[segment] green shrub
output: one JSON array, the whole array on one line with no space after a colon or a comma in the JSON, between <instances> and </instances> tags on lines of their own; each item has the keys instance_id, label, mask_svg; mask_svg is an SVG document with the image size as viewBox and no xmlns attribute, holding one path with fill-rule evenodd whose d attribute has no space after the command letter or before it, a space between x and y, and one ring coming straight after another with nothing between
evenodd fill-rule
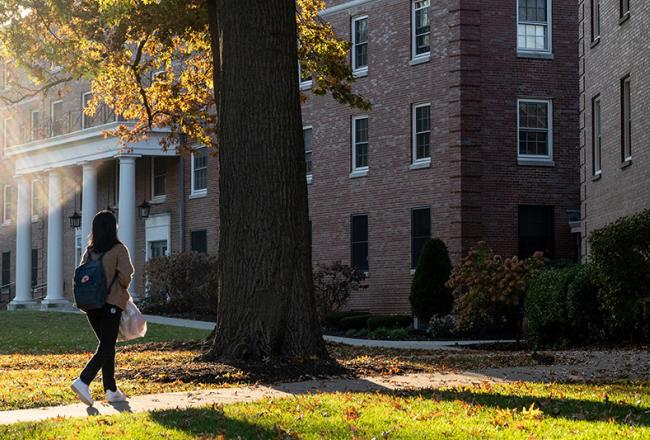
<instances>
[{"instance_id":1,"label":"green shrub","mask_svg":"<svg viewBox=\"0 0 650 440\"><path fill-rule=\"evenodd\" d=\"M381 327L386 327L390 328L395 327L406 327L410 326L412 322L412 318L410 316L402 315L372 315L367 318L366 323L367 329L374 330Z\"/></svg>"},{"instance_id":2,"label":"green shrub","mask_svg":"<svg viewBox=\"0 0 650 440\"><path fill-rule=\"evenodd\" d=\"M646 340L650 339L650 317L648 305L650 301L650 210L645 210L638 214L620 219L613 223L591 233L589 240L591 254L590 257L601 286L599 300L604 312L605 325L611 336L616 339Z\"/></svg>"},{"instance_id":3,"label":"green shrub","mask_svg":"<svg viewBox=\"0 0 650 440\"><path fill-rule=\"evenodd\" d=\"M402 328L397 328L389 330L388 340L406 340L408 337L408 333L406 329Z\"/></svg>"},{"instance_id":4,"label":"green shrub","mask_svg":"<svg viewBox=\"0 0 650 440\"><path fill-rule=\"evenodd\" d=\"M455 320L453 315L439 316L441 315L434 315L429 322L429 332L433 338L445 338L451 336L455 327Z\"/></svg>"},{"instance_id":5,"label":"green shrub","mask_svg":"<svg viewBox=\"0 0 650 440\"><path fill-rule=\"evenodd\" d=\"M329 328L342 328L340 321L344 318L354 316L370 316L370 313L366 311L346 311L344 312L332 312L326 315L323 320L324 325Z\"/></svg>"},{"instance_id":6,"label":"green shrub","mask_svg":"<svg viewBox=\"0 0 650 440\"><path fill-rule=\"evenodd\" d=\"M376 329L371 331L367 335L369 339L382 340L387 340L389 337L391 333L391 329L389 329L385 327L380 327Z\"/></svg>"},{"instance_id":7,"label":"green shrub","mask_svg":"<svg viewBox=\"0 0 650 440\"><path fill-rule=\"evenodd\" d=\"M149 259L145 265L146 293L140 304L141 310L146 313L168 315L186 316L194 318L213 317L217 314L218 301L217 256L194 252L186 252Z\"/></svg>"},{"instance_id":8,"label":"green shrub","mask_svg":"<svg viewBox=\"0 0 650 440\"><path fill-rule=\"evenodd\" d=\"M568 285L573 281L577 271L571 267L563 269L550 269L536 274L530 282L526 296L525 309L525 315L528 322L528 339L534 346L555 345L565 345L568 341L569 334L566 298Z\"/></svg>"},{"instance_id":9,"label":"green shrub","mask_svg":"<svg viewBox=\"0 0 650 440\"><path fill-rule=\"evenodd\" d=\"M340 326L344 329L353 329L358 330L362 328L366 327L366 323L370 315L361 315L359 316L350 316L340 319Z\"/></svg>"},{"instance_id":10,"label":"green shrub","mask_svg":"<svg viewBox=\"0 0 650 440\"><path fill-rule=\"evenodd\" d=\"M413 279L409 298L413 314L425 323L434 315L448 315L453 307L453 299L452 290L446 285L451 273L452 267L447 248L444 242L440 238L426 241L423 247L416 266L416 270Z\"/></svg>"},{"instance_id":11,"label":"green shrub","mask_svg":"<svg viewBox=\"0 0 650 440\"><path fill-rule=\"evenodd\" d=\"M356 336L357 334L357 330L353 329L350 329L345 332L346 337L352 338Z\"/></svg>"},{"instance_id":12,"label":"green shrub","mask_svg":"<svg viewBox=\"0 0 650 440\"><path fill-rule=\"evenodd\" d=\"M531 281L526 297L525 311L528 324L528 339L535 346L559 346L580 345L605 341L605 336L602 330L602 317L598 304L598 286L594 280L592 267L588 265L575 265L562 268L551 269L538 273Z\"/></svg>"},{"instance_id":13,"label":"green shrub","mask_svg":"<svg viewBox=\"0 0 650 440\"><path fill-rule=\"evenodd\" d=\"M364 338L368 336L369 331L367 328L364 328L357 330L355 336L358 338Z\"/></svg>"}]
</instances>

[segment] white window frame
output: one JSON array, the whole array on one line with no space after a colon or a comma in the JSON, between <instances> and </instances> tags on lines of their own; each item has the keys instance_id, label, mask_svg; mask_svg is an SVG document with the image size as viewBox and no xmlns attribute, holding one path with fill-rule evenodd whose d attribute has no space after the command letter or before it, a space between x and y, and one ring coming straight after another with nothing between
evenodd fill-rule
<instances>
[{"instance_id":1,"label":"white window frame","mask_svg":"<svg viewBox=\"0 0 650 440\"><path fill-rule=\"evenodd\" d=\"M170 256L172 251L171 246L171 228L170 213L163 213L165 214L153 215L145 220L145 240L146 244L145 255L145 261L148 261L151 257L151 242L166 241L167 245L167 250L165 255Z\"/></svg>"},{"instance_id":2,"label":"white window frame","mask_svg":"<svg viewBox=\"0 0 650 440\"><path fill-rule=\"evenodd\" d=\"M75 234L75 267L79 266L81 262L81 258L83 257L83 251L84 251L82 242L81 233L81 228L75 228L74 232Z\"/></svg>"},{"instance_id":3,"label":"white window frame","mask_svg":"<svg viewBox=\"0 0 650 440\"><path fill-rule=\"evenodd\" d=\"M166 199L166 194L167 184L166 180L167 172L164 173L165 177L165 193L156 195L155 192L155 179L156 175L155 171L156 169L155 164L156 160L160 160L166 156L151 156L151 201L154 203L163 203Z\"/></svg>"},{"instance_id":4,"label":"white window frame","mask_svg":"<svg viewBox=\"0 0 650 440\"><path fill-rule=\"evenodd\" d=\"M430 149L429 153L429 157L417 159L417 122L416 117L418 108L429 107L430 117L431 120L431 105L429 102L412 105L412 113L411 117L412 121L412 165L430 165L431 161L431 141L432 125L430 119L429 135Z\"/></svg>"},{"instance_id":5,"label":"white window frame","mask_svg":"<svg viewBox=\"0 0 650 440\"><path fill-rule=\"evenodd\" d=\"M517 117L517 128L516 133L517 155L519 163L524 165L528 164L532 165L539 164L553 164L553 103L551 99L540 99L518 98L516 110ZM547 123L548 155L532 155L520 154L520 103L543 103L547 104Z\"/></svg>"},{"instance_id":6,"label":"white window frame","mask_svg":"<svg viewBox=\"0 0 650 440\"><path fill-rule=\"evenodd\" d=\"M307 152L308 151L312 153L312 172L307 172L306 174L307 184L311 184L313 180L313 126L311 125L305 125L307 126L303 126L303 140L304 138L304 133L307 129L312 131L312 149L310 150L305 150L305 156Z\"/></svg>"},{"instance_id":7,"label":"white window frame","mask_svg":"<svg viewBox=\"0 0 650 440\"><path fill-rule=\"evenodd\" d=\"M553 46L552 44L553 40L552 36L553 20L553 0L547 0L547 13L546 30L547 28L546 37L547 49L544 50L540 49L536 49L520 48L518 41L520 24L537 24L542 25L542 22L520 22L519 17L519 6L520 0L517 0L516 5L516 42L517 52L521 54L528 55L534 54L549 55L553 53Z\"/></svg>"},{"instance_id":8,"label":"white window frame","mask_svg":"<svg viewBox=\"0 0 650 440\"><path fill-rule=\"evenodd\" d=\"M602 101L600 95L596 95L592 100L592 170L593 176L600 176L602 173ZM595 110L596 108L596 103L598 103L598 118L596 118ZM600 136L596 137L596 132L598 132Z\"/></svg>"},{"instance_id":9,"label":"white window frame","mask_svg":"<svg viewBox=\"0 0 650 440\"><path fill-rule=\"evenodd\" d=\"M196 156L193 152L191 155L191 191L190 198L194 198L203 197L207 195L207 179L206 182L206 188L200 189L195 189L195 164ZM206 147L195 148L195 151L203 150L205 149L207 155L207 151ZM206 165L206 174L207 172L207 163Z\"/></svg>"},{"instance_id":10,"label":"white window frame","mask_svg":"<svg viewBox=\"0 0 650 440\"><path fill-rule=\"evenodd\" d=\"M353 18L351 22L351 59L353 74L356 76L363 76L367 75L368 71L368 63L364 66L358 67L356 65L356 24L357 22L365 19L368 24L368 34L369 32L369 28L368 15L364 15L362 16L358 16ZM369 34L368 39L366 43L367 54L369 57ZM366 62L369 63L369 58Z\"/></svg>"},{"instance_id":11,"label":"white window frame","mask_svg":"<svg viewBox=\"0 0 650 440\"><path fill-rule=\"evenodd\" d=\"M426 60L430 58L430 54L431 46L429 48L429 51L418 54L417 55L416 21L416 12L424 7L416 8L416 3L423 0L411 0L411 44L412 48L411 53L411 57L412 61ZM429 0L429 4L425 7L430 10L430 0ZM429 39L431 36L431 29L429 31ZM430 16L429 18L429 26L431 27ZM431 45L431 38L429 44Z\"/></svg>"},{"instance_id":12,"label":"white window frame","mask_svg":"<svg viewBox=\"0 0 650 440\"><path fill-rule=\"evenodd\" d=\"M11 90L11 84L10 77L11 75L9 65L10 63L4 60L3 65L3 72L2 89L3 91L7 91Z\"/></svg>"},{"instance_id":13,"label":"white window frame","mask_svg":"<svg viewBox=\"0 0 650 440\"><path fill-rule=\"evenodd\" d=\"M30 140L33 141L37 140L39 136L38 135L38 131L41 127L35 127L34 120L34 115L37 114L39 115L39 126L42 116L42 112L39 110L32 110L31 112L30 127L31 128L30 133Z\"/></svg>"},{"instance_id":14,"label":"white window frame","mask_svg":"<svg viewBox=\"0 0 650 440\"><path fill-rule=\"evenodd\" d=\"M590 26L591 40L592 44L596 44L601 40L602 24L601 19L602 5L600 4L600 0L590 0Z\"/></svg>"},{"instance_id":15,"label":"white window frame","mask_svg":"<svg viewBox=\"0 0 650 440\"><path fill-rule=\"evenodd\" d=\"M302 68L300 62L298 64L298 75L299 85L301 90L306 90L310 89L313 85L313 78L311 77L307 80L303 80L302 77Z\"/></svg>"},{"instance_id":16,"label":"white window frame","mask_svg":"<svg viewBox=\"0 0 650 440\"><path fill-rule=\"evenodd\" d=\"M366 119L368 122L368 139L367 143L369 148L370 144L369 139L369 120L368 115L357 115L352 118L351 132L352 136L351 137L352 144L351 153L352 151L351 163L352 171L350 177L360 177L368 175L369 166L368 165L360 167L357 166L356 161L356 121ZM369 150L368 153L369 156Z\"/></svg>"},{"instance_id":17,"label":"white window frame","mask_svg":"<svg viewBox=\"0 0 650 440\"><path fill-rule=\"evenodd\" d=\"M9 126L12 120L14 118L10 117L9 118L5 118L3 122L3 150L5 153L7 149L14 146L15 145L9 146L8 143L8 138Z\"/></svg>"},{"instance_id":18,"label":"white window frame","mask_svg":"<svg viewBox=\"0 0 650 440\"><path fill-rule=\"evenodd\" d=\"M54 132L55 121L54 116L54 106L58 104L62 104L64 100L57 100L55 101L51 101L50 106L50 118L51 124L50 135L55 137ZM62 133L58 135L62 135L66 133Z\"/></svg>"},{"instance_id":19,"label":"white window frame","mask_svg":"<svg viewBox=\"0 0 650 440\"><path fill-rule=\"evenodd\" d=\"M621 101L622 145L622 154L623 162L629 162L632 158L632 112L631 79L630 75L624 76L621 81ZM626 95L626 87L628 92Z\"/></svg>"},{"instance_id":20,"label":"white window frame","mask_svg":"<svg viewBox=\"0 0 650 440\"><path fill-rule=\"evenodd\" d=\"M7 195L10 190L11 192L12 186L10 185L4 185L3 188L3 224L6 225L11 224L12 220L10 216L9 217L7 212L9 205L7 201Z\"/></svg>"}]
</instances>

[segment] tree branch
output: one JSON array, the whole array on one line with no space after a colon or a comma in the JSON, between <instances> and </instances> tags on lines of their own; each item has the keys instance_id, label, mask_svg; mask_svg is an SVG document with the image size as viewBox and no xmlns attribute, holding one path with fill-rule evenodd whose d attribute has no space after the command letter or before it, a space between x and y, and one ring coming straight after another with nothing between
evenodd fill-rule
<instances>
[{"instance_id":1,"label":"tree branch","mask_svg":"<svg viewBox=\"0 0 650 440\"><path fill-rule=\"evenodd\" d=\"M46 84L38 89L27 89L23 88L23 90L29 90L29 92L16 98L11 98L0 94L0 100L7 105L14 105L18 104L26 99L33 97L41 93L46 93L52 88L71 81L75 78L69 76L62 78L58 79Z\"/></svg>"}]
</instances>

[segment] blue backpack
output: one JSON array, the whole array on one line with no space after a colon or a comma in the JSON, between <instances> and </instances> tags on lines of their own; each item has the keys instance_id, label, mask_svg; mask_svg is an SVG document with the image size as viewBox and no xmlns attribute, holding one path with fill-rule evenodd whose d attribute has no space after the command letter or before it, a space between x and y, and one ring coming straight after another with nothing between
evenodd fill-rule
<instances>
[{"instance_id":1,"label":"blue backpack","mask_svg":"<svg viewBox=\"0 0 650 440\"><path fill-rule=\"evenodd\" d=\"M89 256L86 262L80 266L75 270L74 283L74 294L75 306L81 310L86 311L100 309L105 305L107 297L117 277L117 272L110 285L107 287L105 274L102 261L104 254L103 252L97 260L92 260Z\"/></svg>"}]
</instances>

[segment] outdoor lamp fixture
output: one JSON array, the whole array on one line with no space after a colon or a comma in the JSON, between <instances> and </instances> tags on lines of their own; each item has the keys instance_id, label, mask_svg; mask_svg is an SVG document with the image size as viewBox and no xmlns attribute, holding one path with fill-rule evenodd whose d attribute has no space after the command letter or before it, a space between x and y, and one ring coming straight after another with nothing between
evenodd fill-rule
<instances>
[{"instance_id":1,"label":"outdoor lamp fixture","mask_svg":"<svg viewBox=\"0 0 650 440\"><path fill-rule=\"evenodd\" d=\"M69 217L70 227L74 229L80 228L81 226L81 222L82 218L80 214L76 211L77 205L76 206L77 198L77 192L79 191L75 191L75 195L74 199L75 209L73 215Z\"/></svg>"},{"instance_id":2,"label":"outdoor lamp fixture","mask_svg":"<svg viewBox=\"0 0 650 440\"><path fill-rule=\"evenodd\" d=\"M151 209L151 205L145 200L143 203L138 206L139 211L139 215L141 219L145 219L149 218Z\"/></svg>"},{"instance_id":3,"label":"outdoor lamp fixture","mask_svg":"<svg viewBox=\"0 0 650 440\"><path fill-rule=\"evenodd\" d=\"M71 228L75 229L81 227L81 220L82 218L80 214L75 210L74 214L69 217L70 225Z\"/></svg>"}]
</instances>

